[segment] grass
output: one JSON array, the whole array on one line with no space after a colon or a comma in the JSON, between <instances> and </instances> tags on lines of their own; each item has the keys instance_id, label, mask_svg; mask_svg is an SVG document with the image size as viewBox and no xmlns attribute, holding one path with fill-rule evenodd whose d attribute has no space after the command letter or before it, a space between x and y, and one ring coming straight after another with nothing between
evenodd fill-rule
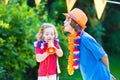
<instances>
[{"instance_id":1,"label":"grass","mask_svg":"<svg viewBox=\"0 0 120 80\"><path fill-rule=\"evenodd\" d=\"M112 76L113 74L115 78L116 77L117 80L120 80L120 55L110 55L109 58L110 69Z\"/></svg>"},{"instance_id":2,"label":"grass","mask_svg":"<svg viewBox=\"0 0 120 80\"><path fill-rule=\"evenodd\" d=\"M110 71L113 76L114 74L114 77L118 80L120 80L120 55L109 55L109 61ZM82 78L79 70L75 71L74 75L71 75L71 76L67 74L67 70L63 73L66 73L66 75L62 75L60 76L60 80L82 80ZM63 76L64 76L64 77L63 78Z\"/></svg>"}]
</instances>

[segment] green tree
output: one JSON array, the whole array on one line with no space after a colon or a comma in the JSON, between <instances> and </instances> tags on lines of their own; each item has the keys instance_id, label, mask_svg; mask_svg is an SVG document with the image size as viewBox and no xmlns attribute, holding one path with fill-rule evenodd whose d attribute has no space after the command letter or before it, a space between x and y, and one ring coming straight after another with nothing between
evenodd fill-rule
<instances>
[{"instance_id":1,"label":"green tree","mask_svg":"<svg viewBox=\"0 0 120 80\"><path fill-rule=\"evenodd\" d=\"M0 5L0 62L0 79L3 80L26 80L30 79L32 80L36 79L37 74L37 70L36 71L32 71L35 69L36 65L35 55L34 51L34 47L33 43L35 39L35 35L37 30L38 29L41 22L40 23L39 18L43 17L44 16L38 17L38 13L36 12L37 8L38 7L32 8L30 8L30 7L26 5L26 1L23 0L21 1L10 0L8 5L5 5L4 2L1 2ZM41 4L41 11L43 7L44 9L44 5ZM34 77L30 76L32 75L36 76ZM32 74L35 73L36 73L36 74ZM39 13L40 15L40 12ZM26 74L28 75L25 75Z\"/></svg>"},{"instance_id":2,"label":"green tree","mask_svg":"<svg viewBox=\"0 0 120 80\"><path fill-rule=\"evenodd\" d=\"M41 3L37 6L35 5L34 0L9 0L9 4L5 5L3 1L0 1L0 61L1 59L0 68L0 79L5 80L29 80L36 80L37 76L37 71L39 64L40 63L36 63L33 43L36 39L35 38L35 34L37 33L41 23L48 22L49 22L53 23L56 27L58 31L60 43L62 49L64 53L63 57L59 59L61 71L61 74L59 74L60 78L60 80L82 80L81 75L79 70L75 71L74 75L70 76L68 75L67 70L67 62L69 53L68 48L67 33L63 32L61 28L62 25L65 18L62 14L63 13L67 12L66 1L64 0L41 0ZM98 21L97 16L93 0L77 0L77 1L74 6L80 8L87 14L88 18L87 28L86 31L92 35L100 44L102 44L106 51L110 56L110 66L112 72L111 73L118 79L120 79L119 74L119 70L120 64L116 63L119 59L118 59L120 55L120 46L119 42L120 34L119 36L120 30L120 10L119 5L107 4L101 19L99 20Z\"/></svg>"}]
</instances>

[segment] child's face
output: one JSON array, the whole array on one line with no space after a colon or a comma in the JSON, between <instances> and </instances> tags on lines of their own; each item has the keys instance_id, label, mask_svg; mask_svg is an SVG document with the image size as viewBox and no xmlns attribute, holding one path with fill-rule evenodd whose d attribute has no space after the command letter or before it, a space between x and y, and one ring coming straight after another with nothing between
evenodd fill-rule
<instances>
[{"instance_id":1,"label":"child's face","mask_svg":"<svg viewBox=\"0 0 120 80\"><path fill-rule=\"evenodd\" d=\"M64 22L64 31L69 32L73 29L70 24L71 23L71 19L68 17L66 17L66 20Z\"/></svg>"},{"instance_id":2,"label":"child's face","mask_svg":"<svg viewBox=\"0 0 120 80\"><path fill-rule=\"evenodd\" d=\"M52 28L47 28L45 29L44 30L43 37L46 42L48 39L54 39L55 35L54 33L54 29Z\"/></svg>"}]
</instances>

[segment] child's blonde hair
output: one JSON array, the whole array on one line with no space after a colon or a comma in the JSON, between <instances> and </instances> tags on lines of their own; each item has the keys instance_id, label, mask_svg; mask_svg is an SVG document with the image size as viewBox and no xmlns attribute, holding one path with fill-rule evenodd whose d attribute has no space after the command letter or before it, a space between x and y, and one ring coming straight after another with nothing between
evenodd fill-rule
<instances>
[{"instance_id":1,"label":"child's blonde hair","mask_svg":"<svg viewBox=\"0 0 120 80\"><path fill-rule=\"evenodd\" d=\"M50 23L43 23L40 28L37 34L36 35L37 40L40 41L38 40L43 40L43 37L44 29L49 28L53 28L54 29L55 39L56 37L57 39L58 35L57 31L54 25Z\"/></svg>"}]
</instances>

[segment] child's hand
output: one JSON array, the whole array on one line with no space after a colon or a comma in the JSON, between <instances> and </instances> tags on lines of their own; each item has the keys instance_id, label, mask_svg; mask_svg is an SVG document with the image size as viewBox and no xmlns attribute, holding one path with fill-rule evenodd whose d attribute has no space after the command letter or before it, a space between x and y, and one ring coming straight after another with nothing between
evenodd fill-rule
<instances>
[{"instance_id":1,"label":"child's hand","mask_svg":"<svg viewBox=\"0 0 120 80\"><path fill-rule=\"evenodd\" d=\"M111 73L112 80L116 80L116 79Z\"/></svg>"}]
</instances>

